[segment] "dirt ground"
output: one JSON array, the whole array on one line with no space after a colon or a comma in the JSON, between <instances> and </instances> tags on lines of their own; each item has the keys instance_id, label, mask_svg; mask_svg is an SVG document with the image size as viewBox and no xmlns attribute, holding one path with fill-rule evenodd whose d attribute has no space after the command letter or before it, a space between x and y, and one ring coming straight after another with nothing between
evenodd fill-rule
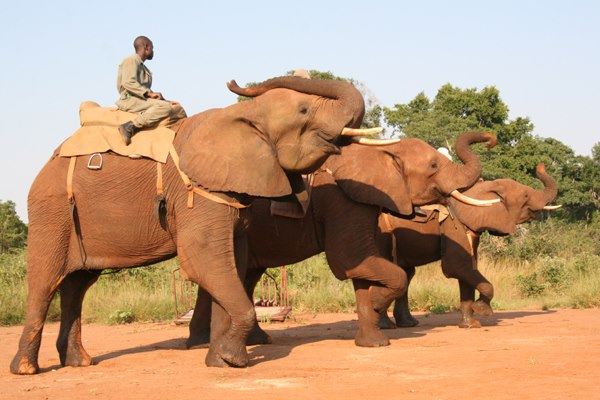
<instances>
[{"instance_id":1,"label":"dirt ground","mask_svg":"<svg viewBox=\"0 0 600 400\"><path fill-rule=\"evenodd\" d=\"M458 314L416 315L421 324L414 328L387 331L393 344L384 348L359 348L352 343L356 325L355 316L351 314L298 315L288 322L263 325L273 338L275 344L249 347L251 366L244 369L216 369L203 366L207 349L185 350L184 343L188 327L169 324L138 324L110 326L92 324L83 326L84 345L95 360L95 365L84 368L60 368L55 346L58 324L49 324L45 327L40 355L41 373L35 376L13 376L8 371L8 365L16 349L21 327L0 328L0 399L230 399L441 399L477 398L492 399L600 399L600 309L586 310L517 311L501 312L483 320L482 329L465 330L457 328Z\"/></svg>"}]
</instances>

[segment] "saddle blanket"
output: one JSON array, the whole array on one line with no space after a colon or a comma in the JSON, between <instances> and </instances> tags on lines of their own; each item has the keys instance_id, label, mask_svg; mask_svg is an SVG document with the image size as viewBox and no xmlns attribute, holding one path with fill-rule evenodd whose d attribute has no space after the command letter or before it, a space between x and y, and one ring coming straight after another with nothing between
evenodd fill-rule
<instances>
[{"instance_id":1,"label":"saddle blanket","mask_svg":"<svg viewBox=\"0 0 600 400\"><path fill-rule=\"evenodd\" d=\"M134 158L145 157L165 164L176 133L170 127L175 121L167 119L154 128L141 131L134 136L130 145L126 146L118 130L118 126L135 118L135 114L122 111L115 108L100 107L97 103L87 101L80 105L80 119L81 127L61 145L59 155L63 157L70 157L112 151L118 154Z\"/></svg>"}]
</instances>

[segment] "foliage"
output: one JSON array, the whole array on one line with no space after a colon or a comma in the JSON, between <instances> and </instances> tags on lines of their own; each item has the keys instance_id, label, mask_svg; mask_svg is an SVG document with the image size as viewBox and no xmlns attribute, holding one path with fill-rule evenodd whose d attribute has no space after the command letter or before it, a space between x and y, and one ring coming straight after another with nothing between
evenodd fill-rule
<instances>
[{"instance_id":1,"label":"foliage","mask_svg":"<svg viewBox=\"0 0 600 400\"><path fill-rule=\"evenodd\" d=\"M15 210L15 203L11 201L0 201L0 254L15 250L24 247L26 243L27 233L27 227L20 219Z\"/></svg>"}]
</instances>

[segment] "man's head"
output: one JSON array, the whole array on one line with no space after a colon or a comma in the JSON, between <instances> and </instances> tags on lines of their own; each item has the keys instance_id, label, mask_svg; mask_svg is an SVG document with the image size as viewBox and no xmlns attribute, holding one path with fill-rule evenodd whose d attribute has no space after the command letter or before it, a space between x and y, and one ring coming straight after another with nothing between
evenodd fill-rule
<instances>
[{"instance_id":1,"label":"man's head","mask_svg":"<svg viewBox=\"0 0 600 400\"><path fill-rule=\"evenodd\" d=\"M154 55L153 48L153 44L151 40L147 37L143 36L138 36L133 43L136 54L138 54L143 61L148 60L152 60Z\"/></svg>"}]
</instances>

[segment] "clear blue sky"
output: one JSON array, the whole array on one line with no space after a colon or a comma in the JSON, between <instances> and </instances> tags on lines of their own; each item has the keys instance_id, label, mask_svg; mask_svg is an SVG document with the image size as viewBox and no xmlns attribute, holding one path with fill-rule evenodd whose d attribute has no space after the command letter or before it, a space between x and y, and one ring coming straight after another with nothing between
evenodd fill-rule
<instances>
[{"instance_id":1,"label":"clear blue sky","mask_svg":"<svg viewBox=\"0 0 600 400\"><path fill-rule=\"evenodd\" d=\"M19 215L26 220L26 197L30 184L55 147L78 127L78 104L88 98L109 106L116 100L115 75L120 60L132 52L132 38L143 33L154 40L155 59L146 63L154 73L154 88L181 102L189 114L235 102L235 96L226 89L225 82L235 78L239 84L274 77L297 67L330 71L365 82L383 106L408 101L421 91L432 97L445 82L465 88L495 85L510 108L510 117L527 116L535 123L535 135L560 139L580 154L589 155L591 147L600 137L600 1L507 1L497 2L471 1L281 1L172 1L102 2L73 1L3 2L0 13L0 114L0 145L5 152L0 158L0 199L16 201Z\"/></svg>"}]
</instances>

